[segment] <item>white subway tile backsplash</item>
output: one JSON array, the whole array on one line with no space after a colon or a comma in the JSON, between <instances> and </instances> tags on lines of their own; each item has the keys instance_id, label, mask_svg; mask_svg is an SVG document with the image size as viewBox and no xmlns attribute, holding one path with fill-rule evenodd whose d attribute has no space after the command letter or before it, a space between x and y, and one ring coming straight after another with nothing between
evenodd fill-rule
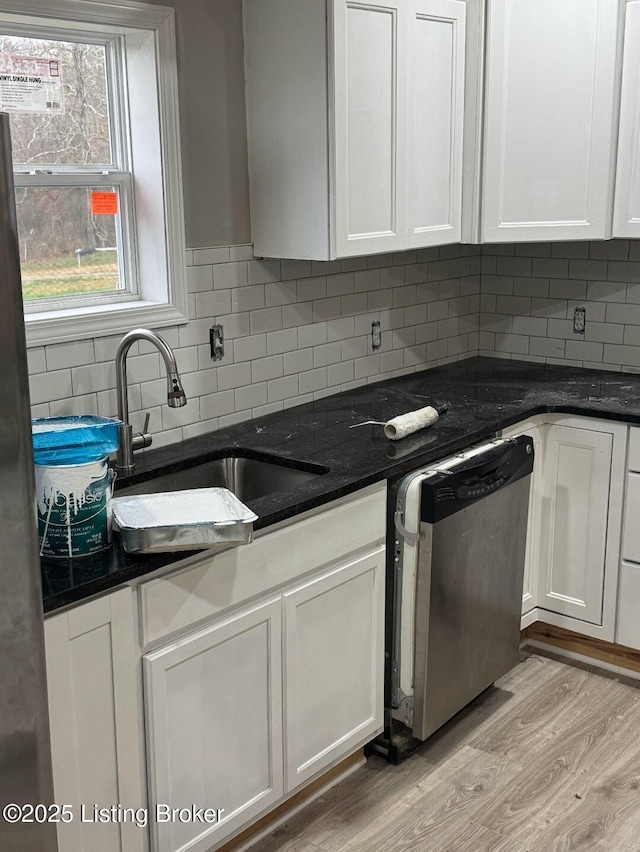
<instances>
[{"instance_id":1,"label":"white subway tile backsplash","mask_svg":"<svg viewBox=\"0 0 640 852\"><path fill-rule=\"evenodd\" d=\"M393 375L400 375L477 352L481 283L479 246L454 246L320 263L308 261L254 259L251 246L217 246L188 249L185 255L191 319L188 324L159 330L175 352L189 404L173 411L166 406L166 381L160 356L150 344L133 344L128 359L130 415L135 428L141 428L145 410L151 411L154 447L202 434L229 423L264 414ZM42 417L50 413L99 413L108 417L116 414L115 357L120 335L32 349L29 353L33 411ZM210 360L209 331L215 322L224 326L225 354L221 363ZM382 343L380 352L371 352L371 322L381 321ZM512 260L510 269L526 273L527 263ZM507 295L513 293L513 280L508 276ZM614 259L627 261L627 256L617 252Z\"/></svg>"},{"instance_id":2,"label":"white subway tile backsplash","mask_svg":"<svg viewBox=\"0 0 640 852\"><path fill-rule=\"evenodd\" d=\"M324 322L314 323L302 326L298 330L298 345L300 349L316 346L327 342L327 327L328 323Z\"/></svg>"},{"instance_id":3,"label":"white subway tile backsplash","mask_svg":"<svg viewBox=\"0 0 640 852\"><path fill-rule=\"evenodd\" d=\"M313 367L324 367L333 364L339 363L341 359L341 342L334 342L316 346L313 351Z\"/></svg>"},{"instance_id":4,"label":"white subway tile backsplash","mask_svg":"<svg viewBox=\"0 0 640 852\"><path fill-rule=\"evenodd\" d=\"M246 385L251 384L252 380L251 364L247 362L243 363L218 367L218 388L222 391Z\"/></svg>"},{"instance_id":5,"label":"white subway tile backsplash","mask_svg":"<svg viewBox=\"0 0 640 852\"><path fill-rule=\"evenodd\" d=\"M180 408L170 408L166 405L161 405L162 429L163 431L177 428L199 422L201 420L200 413L200 397L190 399L187 405Z\"/></svg>"},{"instance_id":6,"label":"white subway tile backsplash","mask_svg":"<svg viewBox=\"0 0 640 852\"><path fill-rule=\"evenodd\" d=\"M221 417L235 411L235 394L233 390L224 391L210 394L200 397L200 402L201 416L202 420L208 420Z\"/></svg>"},{"instance_id":7,"label":"white subway tile backsplash","mask_svg":"<svg viewBox=\"0 0 640 852\"><path fill-rule=\"evenodd\" d=\"M586 325L585 340L589 341L605 343L622 343L624 335L625 327L621 325L610 323L589 320ZM630 326L629 329L636 329L640 332L640 327ZM640 346L640 334L638 336L638 343Z\"/></svg>"},{"instance_id":8,"label":"white subway tile backsplash","mask_svg":"<svg viewBox=\"0 0 640 852\"><path fill-rule=\"evenodd\" d=\"M230 257L230 250L228 246L197 249L192 250L193 262L195 266L209 265L224 263L229 263ZM233 259L239 259L237 258L230 258Z\"/></svg>"},{"instance_id":9,"label":"white subway tile backsplash","mask_svg":"<svg viewBox=\"0 0 640 852\"><path fill-rule=\"evenodd\" d=\"M299 375L294 375L275 379L268 381L268 402L274 402L298 395L299 392L309 392L307 391L300 391L298 383Z\"/></svg>"},{"instance_id":10,"label":"white subway tile backsplash","mask_svg":"<svg viewBox=\"0 0 640 852\"><path fill-rule=\"evenodd\" d=\"M213 272L211 266L204 266L202 267L192 266L187 268L187 287L189 293L194 293L212 290L214 285Z\"/></svg>"},{"instance_id":11,"label":"white subway tile backsplash","mask_svg":"<svg viewBox=\"0 0 640 852\"><path fill-rule=\"evenodd\" d=\"M603 361L603 344L596 342L586 342L574 339L566 341L565 350L565 357L577 360Z\"/></svg>"},{"instance_id":12,"label":"white subway tile backsplash","mask_svg":"<svg viewBox=\"0 0 640 852\"><path fill-rule=\"evenodd\" d=\"M302 372L313 369L314 365L314 348L309 348L284 354L284 374L289 375Z\"/></svg>"},{"instance_id":13,"label":"white subway tile backsplash","mask_svg":"<svg viewBox=\"0 0 640 852\"><path fill-rule=\"evenodd\" d=\"M297 281L294 280L290 281L282 281L265 284L265 299L267 308L280 306L296 302L297 298Z\"/></svg>"},{"instance_id":14,"label":"white subway tile backsplash","mask_svg":"<svg viewBox=\"0 0 640 852\"><path fill-rule=\"evenodd\" d=\"M246 286L248 283L248 262L229 262L231 263L217 264L212 267L213 273L214 289L227 289Z\"/></svg>"},{"instance_id":15,"label":"white subway tile backsplash","mask_svg":"<svg viewBox=\"0 0 640 852\"><path fill-rule=\"evenodd\" d=\"M293 260L283 259L281 262L281 277L283 281L294 279L298 279L312 276L312 262L307 260Z\"/></svg>"},{"instance_id":16,"label":"white subway tile backsplash","mask_svg":"<svg viewBox=\"0 0 640 852\"><path fill-rule=\"evenodd\" d=\"M338 297L322 299L312 302L313 310L313 322L315 323L340 318L343 312L341 309L341 299L352 299L356 297L347 295L346 297ZM365 311L366 309L366 293L365 295Z\"/></svg>"},{"instance_id":17,"label":"white subway tile backsplash","mask_svg":"<svg viewBox=\"0 0 640 852\"><path fill-rule=\"evenodd\" d=\"M326 281L326 294L328 298L350 294L354 292L354 273L340 273L327 276Z\"/></svg>"},{"instance_id":18,"label":"white subway tile backsplash","mask_svg":"<svg viewBox=\"0 0 640 852\"><path fill-rule=\"evenodd\" d=\"M552 258L532 258L532 276L535 277L568 279L569 274L569 261L566 259Z\"/></svg>"},{"instance_id":19,"label":"white subway tile backsplash","mask_svg":"<svg viewBox=\"0 0 640 852\"><path fill-rule=\"evenodd\" d=\"M282 327L286 328L301 327L313 322L313 311L312 302L306 302L304 303L288 305L282 307Z\"/></svg>"},{"instance_id":20,"label":"white subway tile backsplash","mask_svg":"<svg viewBox=\"0 0 640 852\"><path fill-rule=\"evenodd\" d=\"M30 401L32 405L45 402L50 402L55 400L66 399L72 397L72 377L70 369L66 369L35 374L30 377Z\"/></svg>"},{"instance_id":21,"label":"white subway tile backsplash","mask_svg":"<svg viewBox=\"0 0 640 852\"><path fill-rule=\"evenodd\" d=\"M243 411L267 404L267 385L265 381L260 383L254 384L249 386L235 389L235 405L237 411Z\"/></svg>"},{"instance_id":22,"label":"white subway tile backsplash","mask_svg":"<svg viewBox=\"0 0 640 852\"><path fill-rule=\"evenodd\" d=\"M327 289L326 278L322 276L315 276L310 278L304 279L299 281L297 287L297 302L311 302L315 300L327 298Z\"/></svg>"},{"instance_id":23,"label":"white subway tile backsplash","mask_svg":"<svg viewBox=\"0 0 640 852\"><path fill-rule=\"evenodd\" d=\"M46 362L46 369L52 371L77 366L90 364L94 363L94 349L93 340L87 340L48 346L45 348Z\"/></svg>"},{"instance_id":24,"label":"white subway tile backsplash","mask_svg":"<svg viewBox=\"0 0 640 852\"><path fill-rule=\"evenodd\" d=\"M281 280L281 273L280 260L264 259L249 261L248 268L249 284L265 284Z\"/></svg>"},{"instance_id":25,"label":"white subway tile backsplash","mask_svg":"<svg viewBox=\"0 0 640 852\"><path fill-rule=\"evenodd\" d=\"M544 358L547 362L628 369L640 368L640 271L638 241L616 240L607 242L553 243L549 257L543 245L539 253L534 245L515 246L515 256L531 258L532 277L514 277L513 297L530 296L530 311L526 306L498 295L493 305L496 282L490 274L482 275L479 348L483 353ZM503 256L498 257L492 246L483 246L482 270L495 269L506 269ZM574 310L578 307L586 309L586 328L584 334L576 335L573 331ZM500 311L507 309L512 318L510 330L500 330ZM524 352L527 337L530 351ZM524 338L514 342L514 336Z\"/></svg>"},{"instance_id":26,"label":"white subway tile backsplash","mask_svg":"<svg viewBox=\"0 0 640 852\"><path fill-rule=\"evenodd\" d=\"M234 362L237 363L244 361L249 361L260 358L266 357L267 352L266 341L266 334L259 334L233 340Z\"/></svg>"},{"instance_id":27,"label":"white subway tile backsplash","mask_svg":"<svg viewBox=\"0 0 640 852\"><path fill-rule=\"evenodd\" d=\"M235 289L231 291L231 295L232 313L238 313L248 311L257 310L265 308L265 289L263 285L258 285L254 286L249 286Z\"/></svg>"},{"instance_id":28,"label":"white subway tile backsplash","mask_svg":"<svg viewBox=\"0 0 640 852\"><path fill-rule=\"evenodd\" d=\"M284 373L284 359L283 355L274 355L253 362L251 363L252 381L253 384L266 381L277 378L282 377Z\"/></svg>"},{"instance_id":29,"label":"white subway tile backsplash","mask_svg":"<svg viewBox=\"0 0 640 852\"><path fill-rule=\"evenodd\" d=\"M607 265L608 266L607 275L607 280L629 283L640 283L640 262L634 261L625 262L609 261Z\"/></svg>"},{"instance_id":30,"label":"white subway tile backsplash","mask_svg":"<svg viewBox=\"0 0 640 852\"><path fill-rule=\"evenodd\" d=\"M275 355L295 350L298 348L298 328L291 328L273 332L267 335L267 351L269 355Z\"/></svg>"},{"instance_id":31,"label":"white subway tile backsplash","mask_svg":"<svg viewBox=\"0 0 640 852\"><path fill-rule=\"evenodd\" d=\"M97 398L97 394L94 393L80 396L76 396L61 400L54 400L49 404L51 416L56 416L79 415L86 414L95 415L99 414Z\"/></svg>"},{"instance_id":32,"label":"white subway tile backsplash","mask_svg":"<svg viewBox=\"0 0 640 852\"><path fill-rule=\"evenodd\" d=\"M558 358L564 357L565 351L565 340L545 337L538 337L532 336L530 339L529 353L534 356ZM486 348L494 348L492 344Z\"/></svg>"},{"instance_id":33,"label":"white subway tile backsplash","mask_svg":"<svg viewBox=\"0 0 640 852\"><path fill-rule=\"evenodd\" d=\"M56 396L56 389L52 387L51 394L46 397L50 400L74 395L78 396L115 387L115 361L99 363L89 366L72 367L71 371L51 372L44 374L45 380L50 377L52 378L58 375L67 374L71 377L73 390L69 389L69 393L60 393ZM32 402L33 400L33 388L32 390Z\"/></svg>"},{"instance_id":34,"label":"white subway tile backsplash","mask_svg":"<svg viewBox=\"0 0 640 852\"><path fill-rule=\"evenodd\" d=\"M250 311L250 328L252 334L265 333L282 329L283 325L283 309L280 307L271 307L266 309Z\"/></svg>"},{"instance_id":35,"label":"white subway tile backsplash","mask_svg":"<svg viewBox=\"0 0 640 852\"><path fill-rule=\"evenodd\" d=\"M310 393L327 387L327 368L318 368L306 372L300 373L297 377L299 384L299 393Z\"/></svg>"},{"instance_id":36,"label":"white subway tile backsplash","mask_svg":"<svg viewBox=\"0 0 640 852\"><path fill-rule=\"evenodd\" d=\"M224 315L220 315L215 318L217 324L222 324L224 329L224 334L225 340L238 337L249 336L252 332L249 312L235 313ZM257 333L257 329L253 329L253 333ZM205 337L208 339L208 329ZM182 328L181 331L181 342L182 340Z\"/></svg>"},{"instance_id":37,"label":"white subway tile backsplash","mask_svg":"<svg viewBox=\"0 0 640 852\"><path fill-rule=\"evenodd\" d=\"M232 309L231 290L219 290L217 291L203 292L195 294L196 310L196 318L212 318L218 315L231 313Z\"/></svg>"},{"instance_id":38,"label":"white subway tile backsplash","mask_svg":"<svg viewBox=\"0 0 640 852\"><path fill-rule=\"evenodd\" d=\"M237 245L229 247L229 259L231 262L244 261L248 261L253 259L253 247L250 243L249 245Z\"/></svg>"},{"instance_id":39,"label":"white subway tile backsplash","mask_svg":"<svg viewBox=\"0 0 640 852\"><path fill-rule=\"evenodd\" d=\"M327 381L329 386L333 388L347 382L353 381L355 373L354 360L348 360L332 365L327 368Z\"/></svg>"},{"instance_id":40,"label":"white subway tile backsplash","mask_svg":"<svg viewBox=\"0 0 640 852\"><path fill-rule=\"evenodd\" d=\"M41 373L46 372L47 367L44 347L40 347L36 348L28 349L27 355L28 371L30 375L37 373Z\"/></svg>"}]
</instances>

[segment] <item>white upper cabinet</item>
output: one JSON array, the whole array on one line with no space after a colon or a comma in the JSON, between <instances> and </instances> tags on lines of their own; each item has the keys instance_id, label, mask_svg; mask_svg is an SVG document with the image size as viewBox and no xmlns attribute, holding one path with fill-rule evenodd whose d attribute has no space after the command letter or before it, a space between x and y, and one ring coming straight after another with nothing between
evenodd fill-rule
<instances>
[{"instance_id":1,"label":"white upper cabinet","mask_svg":"<svg viewBox=\"0 0 640 852\"><path fill-rule=\"evenodd\" d=\"M461 234L465 46L465 4L456 0L412 0L409 22L408 54L409 62L408 85L408 159L407 210L409 234L409 247L415 247L460 242Z\"/></svg>"},{"instance_id":2,"label":"white upper cabinet","mask_svg":"<svg viewBox=\"0 0 640 852\"><path fill-rule=\"evenodd\" d=\"M400 67L407 50L407 30L406 1L383 3L359 3L348 0L333 0L334 103L333 118L335 138L335 256L346 256L406 248L404 186L406 178L406 102L407 80Z\"/></svg>"},{"instance_id":3,"label":"white upper cabinet","mask_svg":"<svg viewBox=\"0 0 640 852\"><path fill-rule=\"evenodd\" d=\"M465 62L465 3L460 0L388 0L384 2L356 2L352 0L244 0L246 89L252 230L255 255L323 260L457 242L461 239L463 121Z\"/></svg>"},{"instance_id":4,"label":"white upper cabinet","mask_svg":"<svg viewBox=\"0 0 640 852\"><path fill-rule=\"evenodd\" d=\"M626 6L625 36L624 41L622 86L614 215L613 236L624 238L640 238L640 0L629 0Z\"/></svg>"},{"instance_id":5,"label":"white upper cabinet","mask_svg":"<svg viewBox=\"0 0 640 852\"><path fill-rule=\"evenodd\" d=\"M489 0L485 102L484 164L482 190L482 241L493 242L599 239L610 237L616 110L616 55L618 38L619 0Z\"/></svg>"}]
</instances>

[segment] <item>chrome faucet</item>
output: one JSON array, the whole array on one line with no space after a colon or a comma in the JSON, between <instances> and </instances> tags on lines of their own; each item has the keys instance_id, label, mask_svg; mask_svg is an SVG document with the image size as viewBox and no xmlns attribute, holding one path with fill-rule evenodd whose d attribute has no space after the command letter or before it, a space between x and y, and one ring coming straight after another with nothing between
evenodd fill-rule
<instances>
[{"instance_id":1,"label":"chrome faucet","mask_svg":"<svg viewBox=\"0 0 640 852\"><path fill-rule=\"evenodd\" d=\"M167 402L169 407L176 408L186 405L187 401L178 371L174 353L163 338L151 330L141 328L130 331L122 339L116 352L116 385L118 416L121 422L116 463L116 470L124 474L131 473L134 468L133 452L148 447L152 444L152 436L147 432L149 417L147 412L142 433L134 434L129 419L126 357L132 344L138 340L145 340L153 344L159 351L164 361L167 373Z\"/></svg>"}]
</instances>

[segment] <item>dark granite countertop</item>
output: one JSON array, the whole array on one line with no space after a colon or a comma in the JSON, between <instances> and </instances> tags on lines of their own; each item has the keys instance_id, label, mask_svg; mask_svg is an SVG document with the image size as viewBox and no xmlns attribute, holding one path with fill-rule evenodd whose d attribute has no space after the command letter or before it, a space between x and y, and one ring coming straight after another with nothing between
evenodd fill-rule
<instances>
[{"instance_id":1,"label":"dark granite countertop","mask_svg":"<svg viewBox=\"0 0 640 852\"><path fill-rule=\"evenodd\" d=\"M243 423L173 445L136 455L136 473L121 484L134 484L159 473L183 468L196 461L217 457L227 450L250 455L271 454L291 463L300 462L327 467L328 472L285 492L277 492L247 503L260 516L253 528L261 529L381 480L399 476L465 447L527 417L546 412L560 412L640 424L640 375L485 358L475 358L367 386ZM98 554L69 560L42 560L44 609L46 613L100 593L188 557L189 552L135 556L124 553L116 539L111 548ZM393 443L384 437L381 425L349 427L367 420L383 420L431 404L448 402L449 409L433 427Z\"/></svg>"}]
</instances>

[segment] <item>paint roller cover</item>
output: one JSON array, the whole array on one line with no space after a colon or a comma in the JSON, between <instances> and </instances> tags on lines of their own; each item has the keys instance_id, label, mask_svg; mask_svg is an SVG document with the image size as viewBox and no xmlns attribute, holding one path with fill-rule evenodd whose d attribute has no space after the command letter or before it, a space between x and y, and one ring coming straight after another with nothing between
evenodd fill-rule
<instances>
[{"instance_id":1,"label":"paint roller cover","mask_svg":"<svg viewBox=\"0 0 640 852\"><path fill-rule=\"evenodd\" d=\"M387 422L384 427L384 435L391 440L398 440L404 437L429 426L436 422L439 416L438 412L432 405L427 407L410 412L392 419Z\"/></svg>"},{"instance_id":2,"label":"paint roller cover","mask_svg":"<svg viewBox=\"0 0 640 852\"><path fill-rule=\"evenodd\" d=\"M84 464L106 458L118 448L118 431L120 423L119 419L87 415L38 418L32 420L32 430L34 457L35 464L46 465L63 465Z\"/></svg>"}]
</instances>

